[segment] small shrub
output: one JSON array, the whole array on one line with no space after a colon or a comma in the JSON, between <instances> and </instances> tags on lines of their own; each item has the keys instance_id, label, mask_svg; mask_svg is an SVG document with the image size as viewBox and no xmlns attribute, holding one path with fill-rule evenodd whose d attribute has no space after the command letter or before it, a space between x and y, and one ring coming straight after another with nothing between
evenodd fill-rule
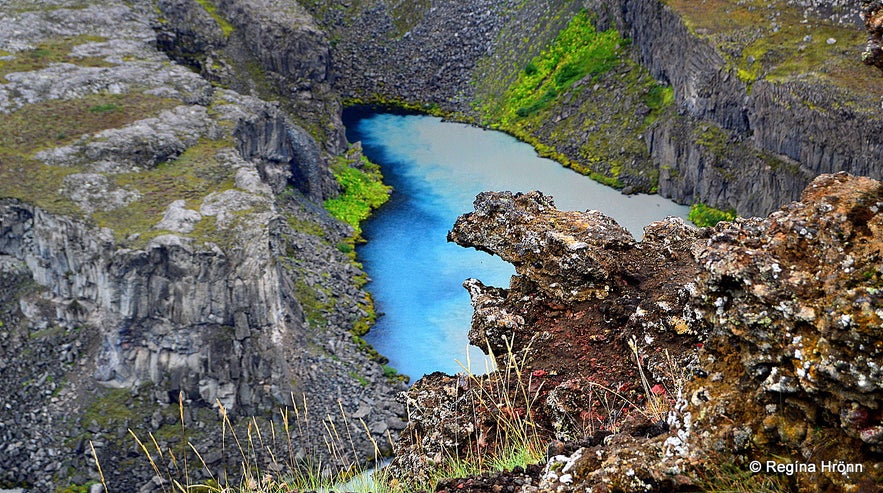
<instances>
[{"instance_id":1,"label":"small shrub","mask_svg":"<svg viewBox=\"0 0 883 493\"><path fill-rule=\"evenodd\" d=\"M528 62L524 69L524 72L526 76L531 76L537 73L538 70L536 66L533 62Z\"/></svg>"}]
</instances>

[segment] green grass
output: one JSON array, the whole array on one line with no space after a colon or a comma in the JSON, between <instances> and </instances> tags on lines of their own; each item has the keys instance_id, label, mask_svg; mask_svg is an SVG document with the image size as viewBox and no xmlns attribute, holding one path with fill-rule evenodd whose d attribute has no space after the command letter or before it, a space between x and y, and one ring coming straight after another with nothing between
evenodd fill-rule
<instances>
[{"instance_id":1,"label":"green grass","mask_svg":"<svg viewBox=\"0 0 883 493\"><path fill-rule=\"evenodd\" d=\"M31 104L5 115L0 120L0 153L13 154L30 157L39 150L70 144L82 136L108 129L120 127L141 119L153 116L164 110L180 105L180 101L139 93L121 95L101 93L86 96L82 98L64 101L54 100Z\"/></svg>"},{"instance_id":2,"label":"green grass","mask_svg":"<svg viewBox=\"0 0 883 493\"><path fill-rule=\"evenodd\" d=\"M701 203L692 205L688 216L689 220L699 227L711 227L722 221L730 221L735 220L736 214L735 210L722 210L711 207Z\"/></svg>"},{"instance_id":3,"label":"green grass","mask_svg":"<svg viewBox=\"0 0 883 493\"><path fill-rule=\"evenodd\" d=\"M55 37L41 43L32 49L13 54L14 58L10 60L0 60L0 79L5 79L5 76L11 73L33 71L43 69L54 63L70 63L82 66L97 67L108 67L113 65L98 57L75 57L70 55L73 47L90 42L102 42L108 39L99 36L89 35L79 35L70 37Z\"/></svg>"},{"instance_id":4,"label":"green grass","mask_svg":"<svg viewBox=\"0 0 883 493\"><path fill-rule=\"evenodd\" d=\"M38 206L52 213L71 215L79 215L83 212L69 199L59 193L64 177L84 170L77 167L61 167L45 165L33 157L36 152L54 147L71 144L81 137L112 128L117 128L180 105L179 101L138 93L123 95L97 94L67 101L49 101L27 105L0 118L0 197L15 198Z\"/></svg>"},{"instance_id":5,"label":"green grass","mask_svg":"<svg viewBox=\"0 0 883 493\"><path fill-rule=\"evenodd\" d=\"M187 208L198 209L202 201L209 193L234 188L233 170L216 159L217 152L232 145L228 140L203 140L184 151L178 158L144 171L117 174L109 177L119 187L140 192L140 198L122 208L94 213L93 217L99 226L111 228L118 242L126 242L130 235L139 235L137 241L131 242L130 247L136 248L144 245L152 238L165 232L150 229L162 220L164 212L173 201L185 199ZM204 217L190 236L202 241L212 241L222 246L229 246L231 238L222 237L224 232L217 229L214 217Z\"/></svg>"},{"instance_id":6,"label":"green grass","mask_svg":"<svg viewBox=\"0 0 883 493\"><path fill-rule=\"evenodd\" d=\"M491 105L485 106L486 117L504 127L518 119L529 116L544 108L572 86L575 82L588 76L598 76L610 70L619 63L619 49L626 43L615 29L602 32L596 31L587 12L581 10L557 36L552 43L537 56L528 62L515 81L505 92L501 105Z\"/></svg>"},{"instance_id":7,"label":"green grass","mask_svg":"<svg viewBox=\"0 0 883 493\"><path fill-rule=\"evenodd\" d=\"M391 188L383 184L379 167L369 162L366 158L362 158L361 168L351 166L344 160L338 161L332 168L334 175L343 191L339 197L331 199L325 201L324 206L332 216L352 226L355 231L355 237L359 237L361 233L360 222L370 216L372 210L384 204L388 199Z\"/></svg>"}]
</instances>

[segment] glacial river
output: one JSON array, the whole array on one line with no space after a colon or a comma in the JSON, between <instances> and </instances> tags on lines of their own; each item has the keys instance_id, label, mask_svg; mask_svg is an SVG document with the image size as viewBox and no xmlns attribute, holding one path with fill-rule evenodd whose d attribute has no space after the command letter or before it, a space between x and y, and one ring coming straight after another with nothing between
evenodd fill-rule
<instances>
[{"instance_id":1,"label":"glacial river","mask_svg":"<svg viewBox=\"0 0 883 493\"><path fill-rule=\"evenodd\" d=\"M472 202L479 192L489 190L527 191L536 189L553 196L558 209L575 210L596 209L608 214L639 238L645 225L671 215L686 217L688 209L656 195L627 196L537 155L532 147L504 134L426 116L373 113L349 109L344 115L349 142L361 141L366 155L381 166L386 182L395 188L390 200L362 226L367 243L358 247L359 258L372 281L368 286L381 316L366 338L399 371L414 380L433 371L457 372L470 365L473 372L484 372L487 364L483 354L476 348L467 349L472 310L469 297L461 283L472 276L489 285L507 287L514 268L496 257L446 242L446 235L459 215L473 211Z\"/></svg>"}]
</instances>

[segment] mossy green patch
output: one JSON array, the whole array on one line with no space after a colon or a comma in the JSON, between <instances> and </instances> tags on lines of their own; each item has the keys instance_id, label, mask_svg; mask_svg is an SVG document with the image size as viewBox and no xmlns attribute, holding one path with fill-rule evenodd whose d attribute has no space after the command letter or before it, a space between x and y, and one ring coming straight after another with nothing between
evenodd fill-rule
<instances>
[{"instance_id":1,"label":"mossy green patch","mask_svg":"<svg viewBox=\"0 0 883 493\"><path fill-rule=\"evenodd\" d=\"M600 32L596 31L586 11L580 11L558 35L550 45L528 63L505 93L501 101L493 101L484 108L485 117L505 127L519 118L527 117L544 108L568 89L575 82L588 76L596 76L607 72L619 63L619 49L625 42L616 30Z\"/></svg>"},{"instance_id":2,"label":"mossy green patch","mask_svg":"<svg viewBox=\"0 0 883 493\"><path fill-rule=\"evenodd\" d=\"M51 38L41 43L32 49L13 54L6 54L14 58L7 60L0 60L0 78L5 79L5 76L11 73L33 71L43 69L54 63L72 63L80 66L99 67L106 67L114 65L99 57L77 57L70 55L73 47L90 42L104 42L107 38L91 35L77 35L79 36L59 37Z\"/></svg>"},{"instance_id":3,"label":"mossy green patch","mask_svg":"<svg viewBox=\"0 0 883 493\"><path fill-rule=\"evenodd\" d=\"M222 16L219 13L216 5L211 0L196 0L199 5L215 20L221 29L225 37L229 37L234 30L234 26Z\"/></svg>"},{"instance_id":4,"label":"mossy green patch","mask_svg":"<svg viewBox=\"0 0 883 493\"><path fill-rule=\"evenodd\" d=\"M706 122L695 127L693 131L693 138L695 143L706 148L713 154L718 157L723 157L727 156L731 140L730 135L724 130L718 126L710 122Z\"/></svg>"},{"instance_id":5,"label":"mossy green patch","mask_svg":"<svg viewBox=\"0 0 883 493\"><path fill-rule=\"evenodd\" d=\"M391 188L383 184L380 168L363 157L359 167L352 166L345 160L340 160L332 166L333 174L342 187L343 192L339 197L325 201L324 206L334 217L351 225L355 231L355 236L359 237L361 233L360 222L370 216L372 210L380 206L388 200Z\"/></svg>"},{"instance_id":6,"label":"mossy green patch","mask_svg":"<svg viewBox=\"0 0 883 493\"><path fill-rule=\"evenodd\" d=\"M140 198L122 208L104 212L97 212L92 216L100 226L112 229L118 242L124 242L133 248L143 246L152 238L165 232L151 229L156 224L160 222L166 209L175 200L186 200L186 208L199 209L202 201L208 194L234 188L233 169L218 160L217 153L221 150L231 147L232 143L226 140L213 140L203 139L197 144L187 149L176 159L160 164L150 170L112 175L112 179L117 186L139 192ZM232 239L224 236L226 230L217 228L215 217L206 217L199 222L191 236L201 241L211 241L221 245L228 245ZM131 235L137 235L137 239L129 241Z\"/></svg>"},{"instance_id":7,"label":"mossy green patch","mask_svg":"<svg viewBox=\"0 0 883 493\"><path fill-rule=\"evenodd\" d=\"M321 286L313 286L301 279L296 279L294 289L294 295L304 312L307 321L312 328L319 328L327 325L327 313L334 308L334 298L328 289Z\"/></svg>"},{"instance_id":8,"label":"mossy green patch","mask_svg":"<svg viewBox=\"0 0 883 493\"><path fill-rule=\"evenodd\" d=\"M134 415L132 408L133 400L130 389L122 389L106 388L100 390L94 398L90 400L88 406L84 410L82 416L81 421L87 425L93 421L103 428L110 428L133 419Z\"/></svg>"},{"instance_id":9,"label":"mossy green patch","mask_svg":"<svg viewBox=\"0 0 883 493\"><path fill-rule=\"evenodd\" d=\"M731 221L735 219L736 215L735 210L722 210L711 207L701 203L698 203L691 206L688 218L698 227L711 227L722 221Z\"/></svg>"}]
</instances>

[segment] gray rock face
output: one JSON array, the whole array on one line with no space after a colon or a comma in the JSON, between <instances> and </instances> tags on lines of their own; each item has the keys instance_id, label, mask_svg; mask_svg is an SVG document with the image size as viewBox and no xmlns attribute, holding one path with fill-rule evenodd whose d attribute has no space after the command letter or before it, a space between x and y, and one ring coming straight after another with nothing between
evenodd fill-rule
<instances>
[{"instance_id":1,"label":"gray rock face","mask_svg":"<svg viewBox=\"0 0 883 493\"><path fill-rule=\"evenodd\" d=\"M277 112L240 119L235 132L239 145L239 152L245 159L260 161L259 170L276 193L281 192L290 185L317 202L337 195L338 187L323 158L321 150L313 138L302 129L291 124Z\"/></svg>"},{"instance_id":2,"label":"gray rock face","mask_svg":"<svg viewBox=\"0 0 883 493\"><path fill-rule=\"evenodd\" d=\"M878 157L883 151L883 138L878 130L882 124L878 112L864 100L842 103L856 98L828 84L815 80L793 80L781 82L756 81L750 89L727 67L724 59L709 42L690 32L679 16L661 1L589 1L589 8L599 13L599 25L616 27L633 40L641 61L655 77L672 82L679 111L690 118L669 120L654 128L648 141L653 159L661 166L659 193L681 202L705 202L724 208L733 207L742 215L763 215L792 200L797 200L802 189L818 174L841 171L880 178L883 174ZM701 145L693 133L701 133L706 121L733 134L733 140L723 145L735 148L744 141L745 146L730 156L721 156L720 150ZM801 2L811 8L819 6L820 2ZM852 5L848 17L858 13L857 6ZM756 156L758 151L770 154L765 158Z\"/></svg>"},{"instance_id":3,"label":"gray rock face","mask_svg":"<svg viewBox=\"0 0 883 493\"><path fill-rule=\"evenodd\" d=\"M97 211L105 211L123 207L140 198L140 193L111 185L106 176L98 173L77 173L66 176L63 180L63 194L71 198L84 212L89 213Z\"/></svg>"},{"instance_id":4,"label":"gray rock face","mask_svg":"<svg viewBox=\"0 0 883 493\"><path fill-rule=\"evenodd\" d=\"M49 136L12 156L23 170L18 188L3 184L16 198L0 197L0 403L0 485L30 484L41 491L98 478L85 443L93 441L110 486L126 492L157 489L148 460L131 460L140 453L126 430L132 427L142 438L178 423L176 403L183 396L187 429L215 477L239 464L242 458L218 451L221 428L217 407L224 406L236 426L248 416L263 420L295 405L346 426L344 414L369 409L362 416L383 451L389 451L384 434L402 429L406 411L392 399L404 384L385 378L382 366L353 341L349 329L372 309L355 278L365 275L338 247L352 231L326 214L320 201L338 194L326 149L302 129L283 106L219 87L155 50L157 13L150 4L97 0L86 6L55 2L19 12L3 5L0 45L12 61L41 42L64 36L64 63L50 62L0 78L0 112L22 114L35 104L56 103L119 94L122 104L84 108L98 127L71 138ZM299 25L267 13L284 5L255 3L241 8L254 10L252 21L269 22L269 31L291 42L286 53L267 54L285 75L272 83L310 85L308 78L323 79L325 59L310 57L328 44L306 16ZM289 465L307 454L318 453L325 427L319 419L299 424L303 434L273 451ZM170 13L187 10L194 15L170 20L179 27L189 22L200 35L216 22L197 2L159 2ZM374 453L372 438L354 430L349 454L367 458ZM166 111L146 107L144 117L124 105L131 101L161 101ZM302 46L285 37L308 33ZM173 445L160 438L165 451Z\"/></svg>"},{"instance_id":5,"label":"gray rock face","mask_svg":"<svg viewBox=\"0 0 883 493\"><path fill-rule=\"evenodd\" d=\"M216 11L210 14L194 0L162 0L156 5L164 17L156 24L159 47L175 59L197 70L205 77L245 93L257 93L281 100L297 123L310 129L324 150L334 154L343 152L347 145L340 117L341 107L338 96L331 89L329 42L324 32L318 28L310 15L295 2L275 1L229 0L215 2Z\"/></svg>"}]
</instances>

